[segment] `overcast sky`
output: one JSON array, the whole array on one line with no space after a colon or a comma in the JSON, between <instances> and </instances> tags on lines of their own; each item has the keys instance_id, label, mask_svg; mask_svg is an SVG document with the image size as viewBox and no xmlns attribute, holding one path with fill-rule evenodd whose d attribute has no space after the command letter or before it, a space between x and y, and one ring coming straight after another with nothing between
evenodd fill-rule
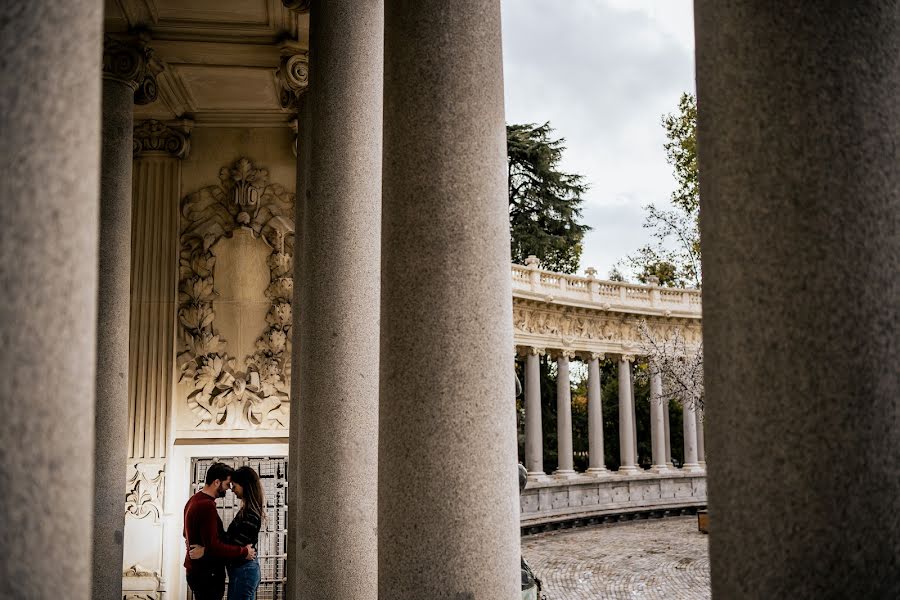
<instances>
[{"instance_id":1,"label":"overcast sky","mask_svg":"<svg viewBox=\"0 0 900 600\"><path fill-rule=\"evenodd\" d=\"M506 118L508 123L550 123L567 144L562 169L585 175L590 186L584 202L584 222L594 228L586 235L580 270L593 265L604 278L614 263L650 240L648 231L642 228L644 204L667 204L675 183L662 146L666 138L660 123L661 114L675 111L681 92L694 90L692 0L502 0Z\"/></svg>"}]
</instances>

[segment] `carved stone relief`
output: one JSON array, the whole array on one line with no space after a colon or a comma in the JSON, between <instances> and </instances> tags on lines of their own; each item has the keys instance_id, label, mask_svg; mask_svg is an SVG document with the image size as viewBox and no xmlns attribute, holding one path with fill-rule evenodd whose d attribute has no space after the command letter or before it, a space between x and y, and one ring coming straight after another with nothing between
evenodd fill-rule
<instances>
[{"instance_id":1,"label":"carved stone relief","mask_svg":"<svg viewBox=\"0 0 900 600\"><path fill-rule=\"evenodd\" d=\"M188 396L188 405L197 418L196 428L205 429L285 429L290 383L290 350L293 280L292 276L294 196L278 184L269 182L267 171L255 167L250 160L243 158L220 171L220 185L206 187L184 198L181 209L183 220L180 257L179 316L183 347L178 359L182 381L190 383L192 390ZM245 228L272 248L268 259L269 283L264 295L272 301L266 319L266 329L257 339L255 353L240 359L228 353L228 342L220 336L215 326L215 256L211 249L222 237L229 237L237 228Z\"/></svg>"},{"instance_id":2,"label":"carved stone relief","mask_svg":"<svg viewBox=\"0 0 900 600\"><path fill-rule=\"evenodd\" d=\"M125 500L125 515L140 519L150 516L158 523L162 512L162 504L164 495L165 479L165 465L158 463L133 463L128 465L128 476Z\"/></svg>"}]
</instances>

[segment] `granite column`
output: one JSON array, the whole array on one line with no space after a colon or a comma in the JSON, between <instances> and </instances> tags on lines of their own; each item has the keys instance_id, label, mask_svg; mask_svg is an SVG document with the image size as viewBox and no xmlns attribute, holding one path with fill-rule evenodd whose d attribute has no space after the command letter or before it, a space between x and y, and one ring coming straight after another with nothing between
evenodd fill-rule
<instances>
[{"instance_id":1,"label":"granite column","mask_svg":"<svg viewBox=\"0 0 900 600\"><path fill-rule=\"evenodd\" d=\"M635 416L632 389L633 385L631 367L634 357L630 355L622 355L618 362L619 408L619 440L620 462L618 472L622 474L637 473L639 470L636 465L635 443L634 434L634 420Z\"/></svg>"},{"instance_id":2,"label":"granite column","mask_svg":"<svg viewBox=\"0 0 900 600\"><path fill-rule=\"evenodd\" d=\"M664 412L667 402L663 397L662 384L662 378L660 373L651 363L650 391L652 462L651 470L655 472L664 472L668 470L666 462L666 449L665 416Z\"/></svg>"},{"instance_id":3,"label":"granite column","mask_svg":"<svg viewBox=\"0 0 900 600\"><path fill-rule=\"evenodd\" d=\"M682 469L687 472L698 472L702 470L698 462L697 439L697 422L694 403L689 400L683 400L682 404L683 408L683 433L684 461Z\"/></svg>"},{"instance_id":4,"label":"granite column","mask_svg":"<svg viewBox=\"0 0 900 600\"><path fill-rule=\"evenodd\" d=\"M511 283L509 273L509 236L499 0L468 0L451 4L438 0L387 0L385 30L385 100L381 397L379 451L379 597L403 600L426 598L486 598L504 600L520 597L519 497L517 487L514 391L508 368L513 358Z\"/></svg>"},{"instance_id":5,"label":"granite column","mask_svg":"<svg viewBox=\"0 0 900 600\"><path fill-rule=\"evenodd\" d=\"M599 475L608 474L605 464L603 430L603 423L601 389L601 374L599 362L603 355L591 354L588 363L588 383L587 387L588 403L588 422L589 466L586 473L592 475Z\"/></svg>"},{"instance_id":6,"label":"granite column","mask_svg":"<svg viewBox=\"0 0 900 600\"><path fill-rule=\"evenodd\" d=\"M525 451L526 467L529 478L541 480L546 478L543 465L543 442L540 382L540 356L542 350L535 348L529 348L526 358L525 376Z\"/></svg>"},{"instance_id":7,"label":"granite column","mask_svg":"<svg viewBox=\"0 0 900 600\"><path fill-rule=\"evenodd\" d=\"M709 464L712 593L719 598L900 598L900 443L900 302L900 234L900 155L900 1L864 0L851 3L766 2L698 0L695 4L699 117L698 144L702 186L703 304L706 440L715 460Z\"/></svg>"},{"instance_id":8,"label":"granite column","mask_svg":"<svg viewBox=\"0 0 900 600\"><path fill-rule=\"evenodd\" d=\"M383 4L379 1L360 3L349 0L313 1L310 12L309 90L302 102L310 104L309 168L302 164L303 148L298 153L298 174L309 173L305 196L298 201L299 227L299 349L295 346L295 376L300 378L291 436L299 438L292 445L291 467L297 489L291 527L295 581L290 588L293 598L340 600L377 599L377 475L381 185L382 156Z\"/></svg>"},{"instance_id":9,"label":"granite column","mask_svg":"<svg viewBox=\"0 0 900 600\"><path fill-rule=\"evenodd\" d=\"M7 171L0 181L4 217L0 226L0 356L6 379L0 395L0 478L3 488L0 520L8 553L0 563L4 596L12 598L91 598L91 550L97 285L97 250L100 152L102 1L71 3L36 0L25 5L6 1L0 7L0 79L5 83L0 93L0 155ZM121 563L113 569L121 577Z\"/></svg>"},{"instance_id":10,"label":"granite column","mask_svg":"<svg viewBox=\"0 0 900 600\"><path fill-rule=\"evenodd\" d=\"M571 386L569 372L569 359L574 355L563 350L557 357L557 427L558 449L558 463L557 468L554 472L554 477L567 478L575 475L573 460Z\"/></svg>"}]
</instances>

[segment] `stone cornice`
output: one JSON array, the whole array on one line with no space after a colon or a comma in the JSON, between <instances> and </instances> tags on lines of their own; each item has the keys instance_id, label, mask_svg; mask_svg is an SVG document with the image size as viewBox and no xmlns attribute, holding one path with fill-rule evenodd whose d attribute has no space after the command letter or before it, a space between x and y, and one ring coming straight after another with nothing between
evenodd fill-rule
<instances>
[{"instance_id":1,"label":"stone cornice","mask_svg":"<svg viewBox=\"0 0 900 600\"><path fill-rule=\"evenodd\" d=\"M168 124L164 122L151 119L135 123L133 139L133 156L137 158L151 154L163 154L178 158L186 158L190 149L190 140L189 136L192 126L192 121L184 120L177 123Z\"/></svg>"},{"instance_id":2,"label":"stone cornice","mask_svg":"<svg viewBox=\"0 0 900 600\"><path fill-rule=\"evenodd\" d=\"M136 104L150 104L158 98L159 93L156 76L162 69L161 63L154 58L152 50L143 41L118 39L108 35L104 37L103 56L103 78L121 82L131 87L134 91L134 100Z\"/></svg>"}]
</instances>

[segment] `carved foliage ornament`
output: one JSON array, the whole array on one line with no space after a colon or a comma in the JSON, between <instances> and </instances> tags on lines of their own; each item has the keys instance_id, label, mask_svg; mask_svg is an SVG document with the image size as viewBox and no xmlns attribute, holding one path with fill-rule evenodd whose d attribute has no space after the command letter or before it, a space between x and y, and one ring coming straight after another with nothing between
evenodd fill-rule
<instances>
[{"instance_id":1,"label":"carved foliage ornament","mask_svg":"<svg viewBox=\"0 0 900 600\"><path fill-rule=\"evenodd\" d=\"M133 153L135 157L148 153L164 153L177 158L185 158L190 148L189 138L187 133L160 121L151 119L137 123L134 128L133 141Z\"/></svg>"},{"instance_id":2,"label":"carved foliage ornament","mask_svg":"<svg viewBox=\"0 0 900 600\"><path fill-rule=\"evenodd\" d=\"M123 41L105 34L103 53L103 77L121 81L134 88L134 100L136 104L150 104L158 98L158 89L155 75L163 69L160 62L156 60L150 47L139 41Z\"/></svg>"},{"instance_id":3,"label":"carved foliage ornament","mask_svg":"<svg viewBox=\"0 0 900 600\"><path fill-rule=\"evenodd\" d=\"M257 168L245 157L220 172L220 185L207 187L183 199L181 208L184 226L181 238L179 299L179 319L184 346L178 358L182 381L190 382L193 388L188 397L188 405L197 417L199 428L257 428L276 429L285 428L290 374L291 302L293 289L292 262L294 240L293 223L294 196L280 185L268 182L268 172ZM214 326L214 300L217 295L214 286L215 257L210 248L217 242L240 227L248 228L253 235L264 239L272 250L269 256L270 282L265 294L272 302L266 318L267 327L256 343L256 351L238 366Z\"/></svg>"},{"instance_id":4,"label":"carved foliage ornament","mask_svg":"<svg viewBox=\"0 0 900 600\"><path fill-rule=\"evenodd\" d=\"M127 482L125 502L126 515L141 519L151 515L157 523L162 512L162 502L164 494L165 474L165 465L144 463L136 463L129 466L130 477Z\"/></svg>"}]
</instances>

